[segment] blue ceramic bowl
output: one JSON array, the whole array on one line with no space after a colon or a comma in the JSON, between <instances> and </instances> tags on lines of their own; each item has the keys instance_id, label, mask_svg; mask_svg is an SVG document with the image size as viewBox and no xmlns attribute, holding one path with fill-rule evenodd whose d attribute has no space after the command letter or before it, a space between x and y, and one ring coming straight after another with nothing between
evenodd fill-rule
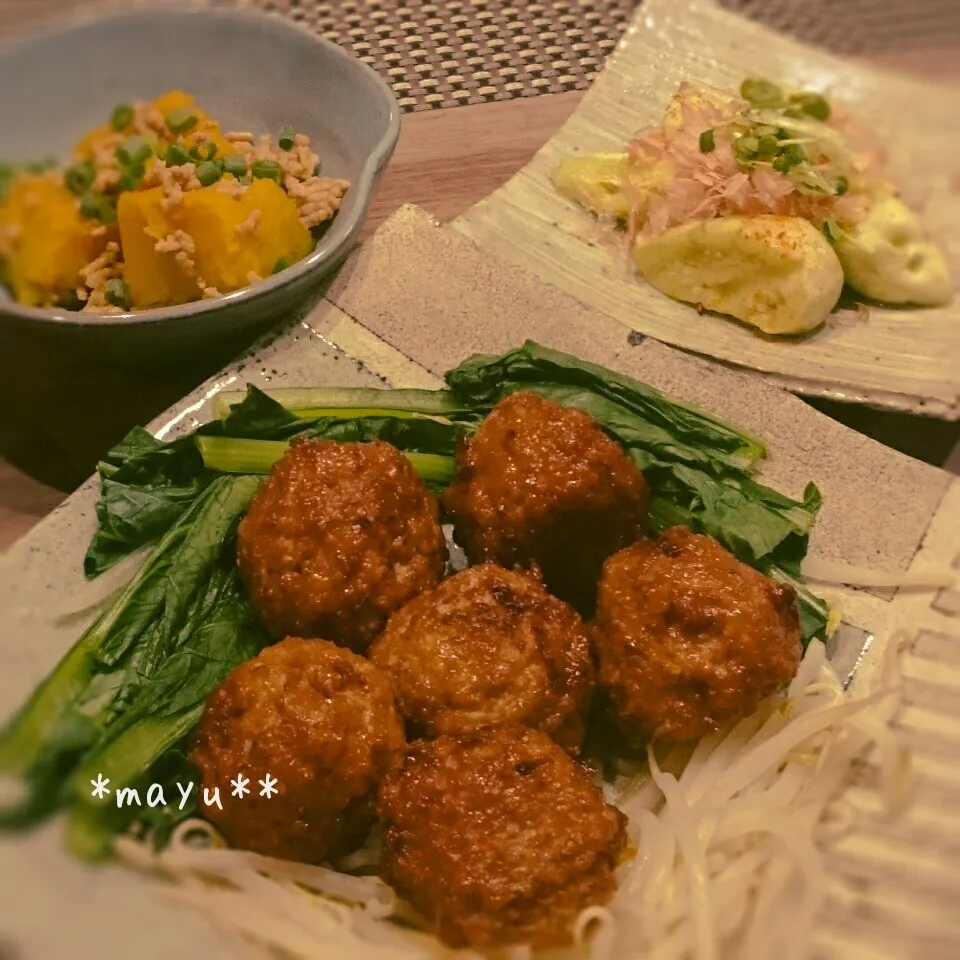
<instances>
[{"instance_id":1,"label":"blue ceramic bowl","mask_svg":"<svg viewBox=\"0 0 960 960\"><path fill-rule=\"evenodd\" d=\"M375 185L397 142L400 112L391 91L373 70L339 47L288 22L261 14L170 7L153 11L142 9L113 16L75 20L0 48L0 159L10 162L51 156L66 162L73 146L85 131L104 124L118 103L151 98L176 87L187 91L225 128L275 134L283 123L309 135L321 159L321 173L351 182L342 207L308 258L253 286L210 300L121 315L103 316L18 306L0 289L0 328L26 329L58 340L61 346L91 347L116 359L151 356L232 337L244 328L261 326L296 306L323 276L338 265L356 240Z\"/></svg>"}]
</instances>

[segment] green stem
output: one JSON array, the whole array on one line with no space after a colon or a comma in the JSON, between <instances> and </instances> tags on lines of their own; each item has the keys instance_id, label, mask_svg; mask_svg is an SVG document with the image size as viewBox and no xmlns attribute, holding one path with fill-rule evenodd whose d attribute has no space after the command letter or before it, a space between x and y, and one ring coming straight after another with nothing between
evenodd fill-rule
<instances>
[{"instance_id":1,"label":"green stem","mask_svg":"<svg viewBox=\"0 0 960 960\"><path fill-rule=\"evenodd\" d=\"M209 436L197 436L195 440L207 469L224 473L245 474L268 474L273 465L289 450L289 441L251 440ZM444 455L413 452L404 452L422 479L427 482L446 485L452 481L455 473L454 458Z\"/></svg>"},{"instance_id":2,"label":"green stem","mask_svg":"<svg viewBox=\"0 0 960 960\"><path fill-rule=\"evenodd\" d=\"M306 417L330 415L342 418L360 416L387 415L399 416L398 411L435 416L471 412L471 408L460 401L449 390L386 390L366 388L283 388L264 392L271 398L299 417ZM219 419L223 419L232 407L242 402L247 395L242 392L226 392L214 398L214 414Z\"/></svg>"}]
</instances>

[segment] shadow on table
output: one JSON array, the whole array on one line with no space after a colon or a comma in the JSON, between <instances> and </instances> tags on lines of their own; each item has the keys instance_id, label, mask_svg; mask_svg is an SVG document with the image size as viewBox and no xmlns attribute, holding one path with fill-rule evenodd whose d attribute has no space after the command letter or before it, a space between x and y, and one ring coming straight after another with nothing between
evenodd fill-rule
<instances>
[{"instance_id":1,"label":"shadow on table","mask_svg":"<svg viewBox=\"0 0 960 960\"><path fill-rule=\"evenodd\" d=\"M199 352L186 347L182 356L171 360L125 365L88 357L20 333L0 332L0 354L6 363L0 383L0 456L37 480L62 491L72 491L94 471L98 459L134 425L146 423L246 349L259 336L257 331L247 333Z\"/></svg>"},{"instance_id":2,"label":"shadow on table","mask_svg":"<svg viewBox=\"0 0 960 960\"><path fill-rule=\"evenodd\" d=\"M862 406L816 398L804 398L809 404L825 414L849 427L907 455L939 467L945 463L954 447L960 442L960 422L946 422L938 419L888 411L881 411Z\"/></svg>"}]
</instances>

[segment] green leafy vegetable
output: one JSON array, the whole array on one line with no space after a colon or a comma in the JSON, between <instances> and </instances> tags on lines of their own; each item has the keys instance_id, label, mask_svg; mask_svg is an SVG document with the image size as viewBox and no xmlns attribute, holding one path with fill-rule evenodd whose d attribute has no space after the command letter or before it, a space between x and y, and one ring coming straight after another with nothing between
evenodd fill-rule
<instances>
[{"instance_id":1,"label":"green leafy vegetable","mask_svg":"<svg viewBox=\"0 0 960 960\"><path fill-rule=\"evenodd\" d=\"M19 825L62 805L71 805L89 796L87 772L95 767L119 787L140 777L196 724L203 702L233 667L254 655L267 638L244 600L233 558L231 535L261 481L254 476L214 478L162 538L150 557L117 598L88 629L0 735L0 771L23 776L31 790L28 799L15 810L0 811L0 825Z\"/></svg>"}]
</instances>

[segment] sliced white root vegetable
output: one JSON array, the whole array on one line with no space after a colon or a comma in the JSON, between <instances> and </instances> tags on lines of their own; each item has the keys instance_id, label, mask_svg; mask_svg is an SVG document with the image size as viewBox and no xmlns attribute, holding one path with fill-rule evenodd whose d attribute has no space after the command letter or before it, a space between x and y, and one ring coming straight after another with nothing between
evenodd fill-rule
<instances>
[{"instance_id":1,"label":"sliced white root vegetable","mask_svg":"<svg viewBox=\"0 0 960 960\"><path fill-rule=\"evenodd\" d=\"M862 587L885 588L900 588L905 590L932 591L954 587L958 581L958 575L950 570L903 572L883 571L861 566L826 560L808 556L801 565L804 579L825 583Z\"/></svg>"}]
</instances>

